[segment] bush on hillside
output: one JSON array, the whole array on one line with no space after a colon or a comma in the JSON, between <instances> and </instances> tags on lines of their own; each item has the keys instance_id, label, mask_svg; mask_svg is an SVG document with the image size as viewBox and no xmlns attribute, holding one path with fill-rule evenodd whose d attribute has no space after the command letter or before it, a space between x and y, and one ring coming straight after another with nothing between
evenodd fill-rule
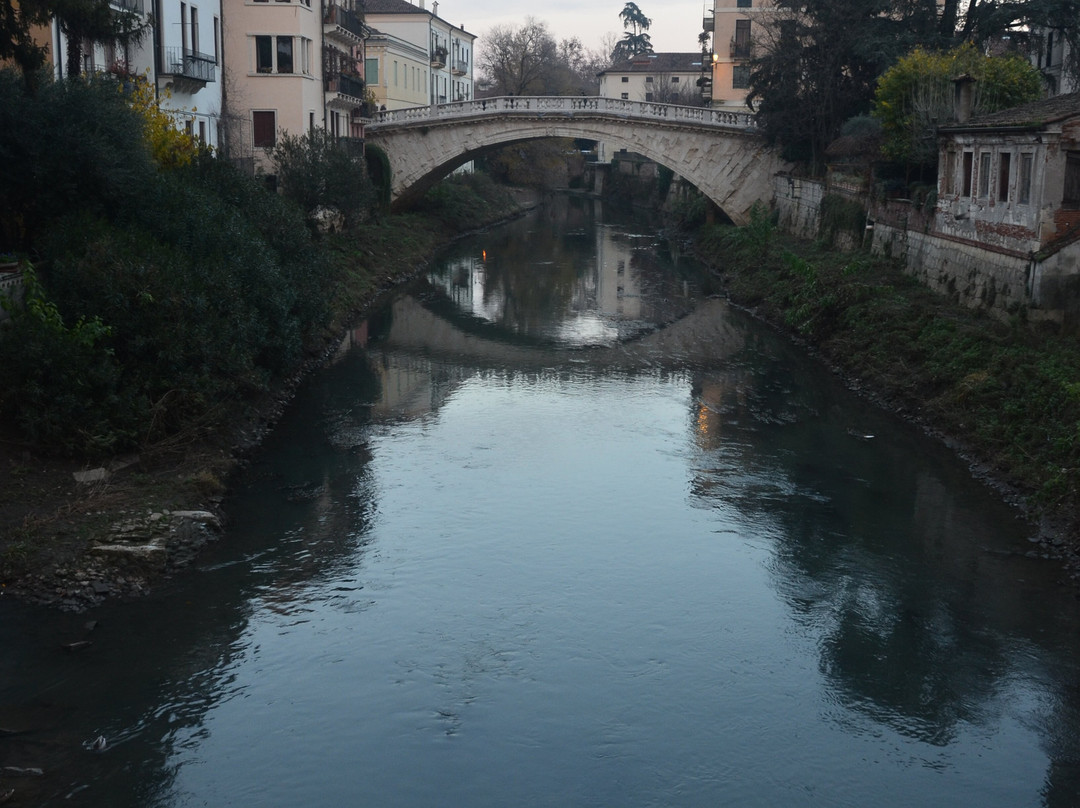
<instances>
[{"instance_id":1,"label":"bush on hillside","mask_svg":"<svg viewBox=\"0 0 1080 808\"><path fill-rule=\"evenodd\" d=\"M151 157L140 115L124 103L114 83L99 81L46 84L36 96L25 95L22 87L6 75L0 76L0 159L17 160L0 175L3 233L17 232L17 246L32 256L39 271L28 306L16 311L0 342L0 412L16 419L30 439L59 451L88 454L125 450L213 418L223 404L265 387L272 378L288 371L302 353L304 337L323 328L327 311L325 265L298 208L203 151L169 169ZM12 112L39 126L32 137L10 122Z\"/></svg>"}]
</instances>

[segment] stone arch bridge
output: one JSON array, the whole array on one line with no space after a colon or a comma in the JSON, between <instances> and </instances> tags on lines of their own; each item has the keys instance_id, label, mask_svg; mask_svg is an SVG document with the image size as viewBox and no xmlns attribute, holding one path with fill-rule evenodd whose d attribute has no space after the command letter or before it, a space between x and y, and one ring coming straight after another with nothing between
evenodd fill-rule
<instances>
[{"instance_id":1,"label":"stone arch bridge","mask_svg":"<svg viewBox=\"0 0 1080 808\"><path fill-rule=\"evenodd\" d=\"M765 145L748 113L595 97L544 97L504 97L382 112L366 128L366 141L382 148L390 160L392 206L400 207L409 203L446 174L483 153L508 144L543 138L577 138L614 143L668 168L704 193L737 224L746 224L753 203L770 201L772 176L787 166L777 151Z\"/></svg>"}]
</instances>

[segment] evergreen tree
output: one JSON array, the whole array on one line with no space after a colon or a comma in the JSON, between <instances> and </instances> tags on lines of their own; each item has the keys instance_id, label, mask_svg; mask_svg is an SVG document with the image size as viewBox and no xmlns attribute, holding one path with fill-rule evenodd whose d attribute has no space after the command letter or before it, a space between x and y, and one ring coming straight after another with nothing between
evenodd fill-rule
<instances>
[{"instance_id":1,"label":"evergreen tree","mask_svg":"<svg viewBox=\"0 0 1080 808\"><path fill-rule=\"evenodd\" d=\"M634 2L627 2L619 15L623 23L624 29L628 29L621 40L616 45L612 54L612 61L621 61L629 59L639 54L652 52L651 39L646 32L651 25L651 21Z\"/></svg>"}]
</instances>

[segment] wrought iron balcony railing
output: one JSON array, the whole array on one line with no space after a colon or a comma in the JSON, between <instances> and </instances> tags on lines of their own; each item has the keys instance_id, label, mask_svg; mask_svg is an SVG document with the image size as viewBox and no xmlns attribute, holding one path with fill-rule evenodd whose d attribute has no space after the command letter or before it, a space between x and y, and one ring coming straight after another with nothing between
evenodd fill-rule
<instances>
[{"instance_id":1,"label":"wrought iron balcony railing","mask_svg":"<svg viewBox=\"0 0 1080 808\"><path fill-rule=\"evenodd\" d=\"M357 77L346 75L340 75L328 78L326 82L326 91L350 96L359 100L364 98L366 83Z\"/></svg>"},{"instance_id":2,"label":"wrought iron balcony railing","mask_svg":"<svg viewBox=\"0 0 1080 808\"><path fill-rule=\"evenodd\" d=\"M213 56L181 47L175 47L164 48L164 62L162 68L163 73L204 82L215 82L215 73L216 61Z\"/></svg>"},{"instance_id":3,"label":"wrought iron balcony railing","mask_svg":"<svg viewBox=\"0 0 1080 808\"><path fill-rule=\"evenodd\" d=\"M331 25L339 27L361 39L365 37L365 27L360 15L344 6L331 2L326 7L323 21L325 25Z\"/></svg>"}]
</instances>

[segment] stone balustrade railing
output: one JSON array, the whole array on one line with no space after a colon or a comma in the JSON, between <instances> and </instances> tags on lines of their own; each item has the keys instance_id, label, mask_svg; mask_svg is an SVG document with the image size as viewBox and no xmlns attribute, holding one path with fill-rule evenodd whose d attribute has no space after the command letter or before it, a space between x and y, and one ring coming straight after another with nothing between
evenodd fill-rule
<instances>
[{"instance_id":1,"label":"stone balustrade railing","mask_svg":"<svg viewBox=\"0 0 1080 808\"><path fill-rule=\"evenodd\" d=\"M367 125L370 132L384 125L424 123L497 115L502 116L518 114L530 117L547 114L570 117L580 114L594 114L633 119L647 119L662 122L744 129L755 128L754 116L747 112L738 112L702 107L693 107L590 96L505 96L492 98L376 112Z\"/></svg>"}]
</instances>

